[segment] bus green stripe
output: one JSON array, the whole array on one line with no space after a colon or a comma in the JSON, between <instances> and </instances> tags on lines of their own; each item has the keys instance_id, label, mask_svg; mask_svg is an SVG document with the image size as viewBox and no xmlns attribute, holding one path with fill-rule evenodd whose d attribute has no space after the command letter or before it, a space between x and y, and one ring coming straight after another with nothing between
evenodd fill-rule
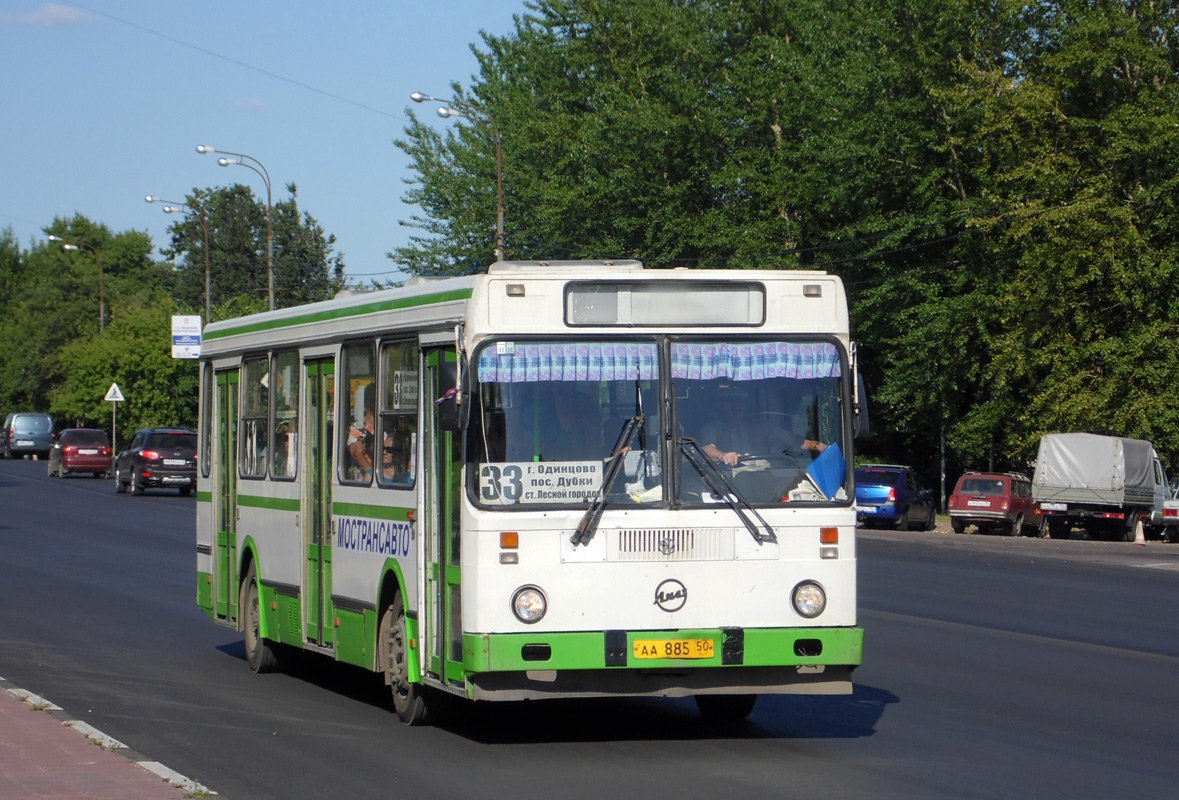
<instances>
[{"instance_id":1,"label":"bus green stripe","mask_svg":"<svg viewBox=\"0 0 1179 800\"><path fill-rule=\"evenodd\" d=\"M206 341L262 331L271 331L298 325L322 322L375 313L464 300L469 299L472 293L471 288L467 288L407 298L401 298L374 302L352 307L325 310L274 320L260 321L238 326L206 332L204 336Z\"/></svg>"},{"instance_id":2,"label":"bus green stripe","mask_svg":"<svg viewBox=\"0 0 1179 800\"><path fill-rule=\"evenodd\" d=\"M382 519L396 521L409 521L410 508L355 503L333 502L332 507L333 514L365 518Z\"/></svg>"},{"instance_id":3,"label":"bus green stripe","mask_svg":"<svg viewBox=\"0 0 1179 800\"><path fill-rule=\"evenodd\" d=\"M246 495L238 494L237 499L238 505L243 507L258 508L280 511L297 512L301 509L299 499L280 498Z\"/></svg>"}]
</instances>

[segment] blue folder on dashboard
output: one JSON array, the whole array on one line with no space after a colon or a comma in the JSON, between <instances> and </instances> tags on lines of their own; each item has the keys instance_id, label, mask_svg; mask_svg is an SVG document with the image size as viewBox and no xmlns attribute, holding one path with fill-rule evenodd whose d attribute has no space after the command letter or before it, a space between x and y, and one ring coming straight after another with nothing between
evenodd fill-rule
<instances>
[{"instance_id":1,"label":"blue folder on dashboard","mask_svg":"<svg viewBox=\"0 0 1179 800\"><path fill-rule=\"evenodd\" d=\"M846 463L838 443L831 443L811 464L807 470L807 475L817 488L829 499L833 497L843 485L846 474Z\"/></svg>"}]
</instances>

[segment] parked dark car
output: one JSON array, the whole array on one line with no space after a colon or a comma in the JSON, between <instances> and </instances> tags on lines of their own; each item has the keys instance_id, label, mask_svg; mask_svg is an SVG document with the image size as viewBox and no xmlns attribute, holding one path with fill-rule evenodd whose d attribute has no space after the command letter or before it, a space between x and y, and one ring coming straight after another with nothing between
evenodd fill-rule
<instances>
[{"instance_id":1,"label":"parked dark car","mask_svg":"<svg viewBox=\"0 0 1179 800\"><path fill-rule=\"evenodd\" d=\"M855 469L857 521L868 527L892 526L899 530L908 530L917 525L924 530L932 530L936 524L936 505L932 493L920 484L914 471L909 466L893 465L866 465Z\"/></svg>"},{"instance_id":2,"label":"parked dark car","mask_svg":"<svg viewBox=\"0 0 1179 800\"><path fill-rule=\"evenodd\" d=\"M109 476L112 466L112 450L109 439L104 431L97 429L73 428L62 431L58 436L49 454L47 471L49 477L63 477L72 473L88 472L97 478L104 478Z\"/></svg>"},{"instance_id":3,"label":"parked dark car","mask_svg":"<svg viewBox=\"0 0 1179 800\"><path fill-rule=\"evenodd\" d=\"M975 525L980 534L994 530L1014 537L1026 532L1039 533L1043 519L1038 505L1032 498L1032 485L1027 476L1020 473L994 473L968 472L960 477L948 504L953 530L960 535L970 525Z\"/></svg>"},{"instance_id":4,"label":"parked dark car","mask_svg":"<svg viewBox=\"0 0 1179 800\"><path fill-rule=\"evenodd\" d=\"M190 495L196 487L196 455L197 435L195 431L181 428L149 428L138 431L133 438L129 447L117 455L115 465L115 492L122 493L129 489L133 495L141 495L148 488L177 488L181 495Z\"/></svg>"},{"instance_id":5,"label":"parked dark car","mask_svg":"<svg viewBox=\"0 0 1179 800\"><path fill-rule=\"evenodd\" d=\"M3 429L0 433L0 453L4 458L33 457L47 457L55 442L53 418L48 414L19 412L7 414Z\"/></svg>"}]
</instances>

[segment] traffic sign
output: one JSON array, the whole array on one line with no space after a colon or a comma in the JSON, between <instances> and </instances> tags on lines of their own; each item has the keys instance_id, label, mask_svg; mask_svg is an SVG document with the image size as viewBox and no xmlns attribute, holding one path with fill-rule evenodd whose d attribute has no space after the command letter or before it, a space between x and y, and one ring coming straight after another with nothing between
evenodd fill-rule
<instances>
[{"instance_id":1,"label":"traffic sign","mask_svg":"<svg viewBox=\"0 0 1179 800\"><path fill-rule=\"evenodd\" d=\"M105 401L120 402L125 400L124 396L116 383L113 381L104 399Z\"/></svg>"}]
</instances>

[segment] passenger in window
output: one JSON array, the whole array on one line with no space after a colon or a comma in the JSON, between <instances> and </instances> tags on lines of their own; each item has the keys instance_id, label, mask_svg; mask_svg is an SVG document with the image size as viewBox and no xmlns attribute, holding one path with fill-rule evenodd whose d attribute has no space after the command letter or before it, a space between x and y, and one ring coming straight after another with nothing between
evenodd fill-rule
<instances>
[{"instance_id":1,"label":"passenger in window","mask_svg":"<svg viewBox=\"0 0 1179 800\"><path fill-rule=\"evenodd\" d=\"M278 425L276 430L275 451L275 456L272 466L272 474L276 477L293 477L295 473L295 458L297 450L297 435L293 423L284 421Z\"/></svg>"},{"instance_id":2,"label":"passenger in window","mask_svg":"<svg viewBox=\"0 0 1179 800\"><path fill-rule=\"evenodd\" d=\"M392 434L386 434L383 441L382 454L382 475L385 482L390 483L407 484L412 483L412 476L409 469L410 461L409 453L410 443L406 441L398 441Z\"/></svg>"},{"instance_id":3,"label":"passenger in window","mask_svg":"<svg viewBox=\"0 0 1179 800\"><path fill-rule=\"evenodd\" d=\"M371 477L374 461L373 457L375 436L374 427L374 413L371 406L366 406L363 415L363 421L358 427L355 423L349 430L347 445L347 450L352 461L349 472L350 478L354 480L366 480Z\"/></svg>"},{"instance_id":4,"label":"passenger in window","mask_svg":"<svg viewBox=\"0 0 1179 800\"><path fill-rule=\"evenodd\" d=\"M718 414L702 428L697 440L706 456L712 461L735 468L744 456L778 455L784 450L801 450L819 453L826 449L825 444L776 425L767 417L749 413L749 390L740 386L732 386L718 393Z\"/></svg>"}]
</instances>

